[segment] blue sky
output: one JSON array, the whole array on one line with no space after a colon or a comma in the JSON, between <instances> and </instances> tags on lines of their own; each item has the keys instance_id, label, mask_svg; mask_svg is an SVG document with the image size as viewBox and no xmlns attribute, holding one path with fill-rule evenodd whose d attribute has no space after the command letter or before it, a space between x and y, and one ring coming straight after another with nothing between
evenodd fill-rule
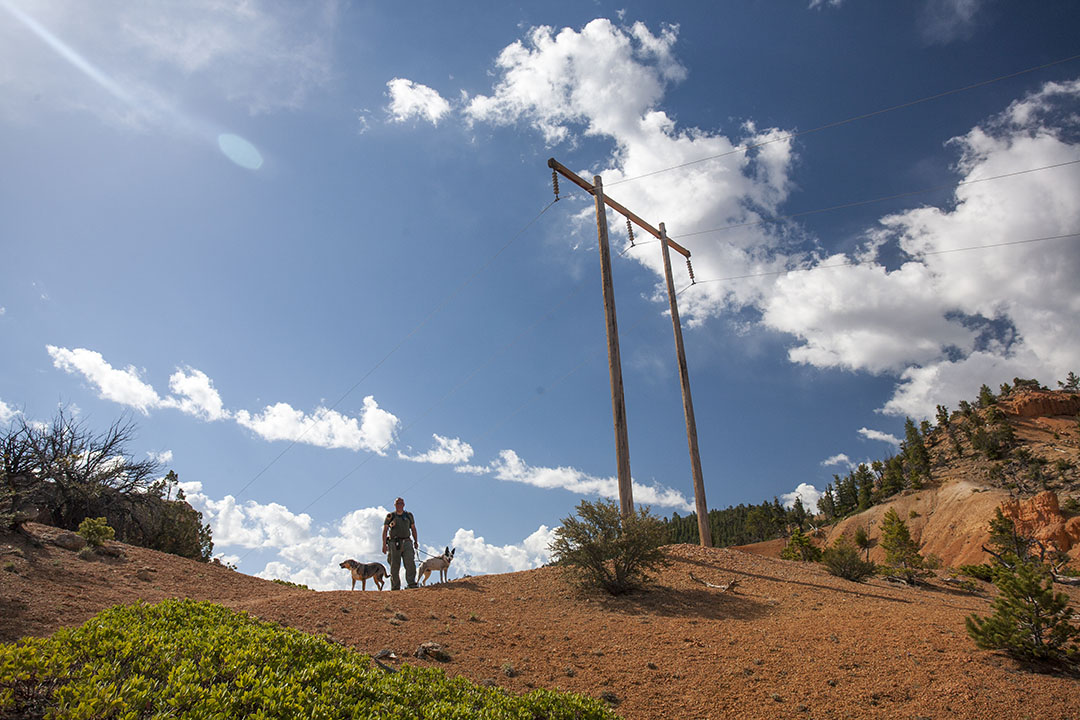
<instances>
[{"instance_id":1,"label":"blue sky","mask_svg":"<svg viewBox=\"0 0 1080 720\"><path fill-rule=\"evenodd\" d=\"M1021 374L1052 385L1078 366L1080 291L1080 138L1080 58L1080 8L1075 3L942 0L911 2L550 3L449 8L445 3L309 2L65 3L58 0L0 0L0 240L6 281L0 289L0 421L49 419L60 404L99 429L128 412L139 427L131 453L162 458L212 525L217 552L246 572L329 588L348 587L341 559L376 560L380 520L400 493L415 514L424 550L458 547L451 576L526 569L545 562L551 532L582 498L618 497L603 314L592 198L565 181L554 205L546 159L553 156L586 177L601 174L609 194L692 250L696 286L674 257L709 507L815 497L837 471L892 453L904 423ZM641 233L629 249L622 218L609 212L635 498L663 516L692 509L693 490L659 246Z\"/></svg>"}]
</instances>

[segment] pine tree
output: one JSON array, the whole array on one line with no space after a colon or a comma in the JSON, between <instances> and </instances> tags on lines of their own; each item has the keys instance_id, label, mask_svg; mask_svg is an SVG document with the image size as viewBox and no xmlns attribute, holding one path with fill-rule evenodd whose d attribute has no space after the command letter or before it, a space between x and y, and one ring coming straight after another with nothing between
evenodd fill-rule
<instances>
[{"instance_id":1,"label":"pine tree","mask_svg":"<svg viewBox=\"0 0 1080 720\"><path fill-rule=\"evenodd\" d=\"M886 498L896 494L903 490L905 483L903 468L903 459L901 455L896 455L889 458L885 463L881 486L881 497Z\"/></svg>"},{"instance_id":2,"label":"pine tree","mask_svg":"<svg viewBox=\"0 0 1080 720\"><path fill-rule=\"evenodd\" d=\"M808 518L808 514L804 506L800 497L796 497L789 514L790 521L802 532Z\"/></svg>"},{"instance_id":3,"label":"pine tree","mask_svg":"<svg viewBox=\"0 0 1080 720\"><path fill-rule=\"evenodd\" d=\"M1067 376L1065 382L1058 381L1059 388L1067 392L1074 393L1080 392L1080 378L1074 372L1070 371Z\"/></svg>"},{"instance_id":4,"label":"pine tree","mask_svg":"<svg viewBox=\"0 0 1080 720\"><path fill-rule=\"evenodd\" d=\"M1072 661L1080 660L1080 628L1069 623L1073 611L1068 607L1068 597L1063 593L1053 593L1052 579L1040 563L1021 562L1013 569L1001 567L995 570L994 582L998 589L998 596L993 605L993 614L985 619L973 614L965 620L967 631L978 647L985 649L1001 649L1017 658L1029 660Z\"/></svg>"},{"instance_id":5,"label":"pine tree","mask_svg":"<svg viewBox=\"0 0 1080 720\"><path fill-rule=\"evenodd\" d=\"M997 401L991 389L988 385L984 384L980 388L978 399L978 406L981 408L986 408L991 406Z\"/></svg>"},{"instance_id":6,"label":"pine tree","mask_svg":"<svg viewBox=\"0 0 1080 720\"><path fill-rule=\"evenodd\" d=\"M797 529L791 535L787 544L781 553L780 558L788 560L793 560L811 562L819 561L822 556L822 551L801 530Z\"/></svg>"},{"instance_id":7,"label":"pine tree","mask_svg":"<svg viewBox=\"0 0 1080 720\"><path fill-rule=\"evenodd\" d=\"M996 507L994 516L989 525L990 534L988 551L993 555L999 566L1010 567L1029 560L1033 542L1031 538L1021 535L1017 530L1013 520L1004 516L1000 507Z\"/></svg>"},{"instance_id":8,"label":"pine tree","mask_svg":"<svg viewBox=\"0 0 1080 720\"><path fill-rule=\"evenodd\" d=\"M824 516L826 522L831 522L836 516L836 504L832 485L829 483L819 499L817 505L818 509Z\"/></svg>"},{"instance_id":9,"label":"pine tree","mask_svg":"<svg viewBox=\"0 0 1080 720\"><path fill-rule=\"evenodd\" d=\"M872 540L870 537L867 529L860 526L855 529L854 539L855 545L859 548L865 551L866 560L869 561L869 550L872 545Z\"/></svg>"},{"instance_id":10,"label":"pine tree","mask_svg":"<svg viewBox=\"0 0 1080 720\"><path fill-rule=\"evenodd\" d=\"M948 428L950 415L946 406L942 405L936 405L936 419L938 427L944 428Z\"/></svg>"},{"instance_id":11,"label":"pine tree","mask_svg":"<svg viewBox=\"0 0 1080 720\"><path fill-rule=\"evenodd\" d=\"M855 471L855 481L858 491L858 508L860 511L868 509L873 504L873 489L874 481L873 476L869 468L864 464L860 464Z\"/></svg>"},{"instance_id":12,"label":"pine tree","mask_svg":"<svg viewBox=\"0 0 1080 720\"><path fill-rule=\"evenodd\" d=\"M924 569L924 560L919 551L919 547L910 536L910 532L905 522L899 517L894 508L890 508L882 519L880 544L885 553L886 566L888 574L901 579L910 584L916 584L919 578L928 576L930 573Z\"/></svg>"},{"instance_id":13,"label":"pine tree","mask_svg":"<svg viewBox=\"0 0 1080 720\"><path fill-rule=\"evenodd\" d=\"M919 477L918 484L920 486L912 489L921 489L922 481L930 479L930 463L929 454L922 437L912 418L906 418L905 425L905 440L903 444L904 463L909 467L909 474Z\"/></svg>"}]
</instances>

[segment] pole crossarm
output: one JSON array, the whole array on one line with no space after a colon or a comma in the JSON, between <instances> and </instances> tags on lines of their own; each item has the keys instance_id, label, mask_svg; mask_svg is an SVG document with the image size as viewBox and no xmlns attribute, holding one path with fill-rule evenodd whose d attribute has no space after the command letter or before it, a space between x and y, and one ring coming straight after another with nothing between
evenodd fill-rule
<instances>
[{"instance_id":1,"label":"pole crossarm","mask_svg":"<svg viewBox=\"0 0 1080 720\"><path fill-rule=\"evenodd\" d=\"M644 220L604 193L603 198L605 204L626 217L654 237L660 239L661 235L660 231ZM591 194L595 195L595 187L553 158L549 158L548 167L558 172L572 182ZM669 238L666 241L669 247L689 259L691 255L690 251Z\"/></svg>"}]
</instances>

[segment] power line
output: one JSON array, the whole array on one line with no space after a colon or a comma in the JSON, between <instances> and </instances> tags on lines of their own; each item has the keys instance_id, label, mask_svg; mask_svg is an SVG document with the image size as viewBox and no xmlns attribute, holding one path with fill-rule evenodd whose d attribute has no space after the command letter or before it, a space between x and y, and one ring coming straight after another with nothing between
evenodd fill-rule
<instances>
[{"instance_id":1,"label":"power line","mask_svg":"<svg viewBox=\"0 0 1080 720\"><path fill-rule=\"evenodd\" d=\"M492 354L450 390L402 429L401 435L405 434L437 407L463 387L478 373L495 359L516 344L539 325L553 316L585 287L584 279L560 301L509 342ZM376 454L381 455L400 438L400 434L397 438L393 437L377 450L370 454L302 508L298 513L304 513L366 464ZM472 442L481 440L509 420L536 399L531 399ZM595 356L595 352L583 362L551 385L557 385L576 371ZM402 492L404 494L435 472L439 466L434 464L432 469L428 474L423 476ZM241 562L256 549L252 548L239 558Z\"/></svg>"},{"instance_id":2,"label":"power line","mask_svg":"<svg viewBox=\"0 0 1080 720\"><path fill-rule=\"evenodd\" d=\"M338 399L328 410L334 409L393 355L415 334L423 327L480 274L488 268L498 257L541 217L548 211L558 198L550 202L505 243L497 252L446 296L388 352ZM304 437L318 423L312 422L275 457L237 492L238 497Z\"/></svg>"},{"instance_id":3,"label":"power line","mask_svg":"<svg viewBox=\"0 0 1080 720\"><path fill-rule=\"evenodd\" d=\"M449 391L425 410L401 430L402 435L409 431L421 420L470 381L477 374L485 367L510 348L544 321L550 318L580 291L586 285L584 280L560 302L522 331L515 338L491 355L482 363L476 366L471 372ZM303 508L301 512L306 511L363 466L371 459L373 455L368 455L358 464ZM385 451L401 437L397 438L392 438L374 453L379 454Z\"/></svg>"},{"instance_id":4,"label":"power line","mask_svg":"<svg viewBox=\"0 0 1080 720\"><path fill-rule=\"evenodd\" d=\"M1039 171L1073 165L1080 163L1080 159L971 180L948 183L910 191L869 199L845 203L817 209L797 212L757 221L733 224L716 228L691 232L675 236L676 240L710 233L721 232L733 229L773 223L792 218L822 213L917 195L944 189L969 185L1027 174Z\"/></svg>"},{"instance_id":5,"label":"power line","mask_svg":"<svg viewBox=\"0 0 1080 720\"><path fill-rule=\"evenodd\" d=\"M788 140L840 126L897 110L967 91L1078 59L1080 54L1072 56L961 87L836 121L803 131L799 131L756 143L741 145L729 151L705 157L612 182L605 184L610 187L716 159L748 151L774 143Z\"/></svg>"},{"instance_id":6,"label":"power line","mask_svg":"<svg viewBox=\"0 0 1080 720\"><path fill-rule=\"evenodd\" d=\"M808 268L790 269L749 274L704 280L699 280L677 291L680 295L696 285L745 279L794 274L826 269L833 269L866 265L880 265L875 261L850 262L827 265L819 265ZM1001 247L1018 245L1076 237L1080 237L1080 231L1065 234L982 245L923 252L923 256L948 254L952 253L983 250Z\"/></svg>"}]
</instances>

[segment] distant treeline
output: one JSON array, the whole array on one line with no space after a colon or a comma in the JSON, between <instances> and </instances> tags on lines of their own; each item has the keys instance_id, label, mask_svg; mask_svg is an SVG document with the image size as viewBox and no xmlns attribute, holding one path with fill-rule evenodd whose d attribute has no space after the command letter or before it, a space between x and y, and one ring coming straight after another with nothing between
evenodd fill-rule
<instances>
[{"instance_id":1,"label":"distant treeline","mask_svg":"<svg viewBox=\"0 0 1080 720\"><path fill-rule=\"evenodd\" d=\"M791 509L785 509L778 499L774 498L759 505L740 505L720 510L710 510L708 516L713 545L718 547L754 543L786 536L792 527L803 527L810 516L798 498ZM693 513L682 517L676 512L669 518L665 518L669 543L699 543L697 515Z\"/></svg>"}]
</instances>

